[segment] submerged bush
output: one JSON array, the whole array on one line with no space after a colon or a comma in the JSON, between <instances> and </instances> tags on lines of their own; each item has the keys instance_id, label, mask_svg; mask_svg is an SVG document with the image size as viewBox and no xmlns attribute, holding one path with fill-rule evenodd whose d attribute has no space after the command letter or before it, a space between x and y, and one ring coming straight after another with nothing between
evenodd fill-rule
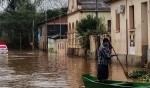
<instances>
[{"instance_id":1,"label":"submerged bush","mask_svg":"<svg viewBox=\"0 0 150 88\"><path fill-rule=\"evenodd\" d=\"M150 82L150 73L149 73L145 75L144 75L141 77L140 78L141 82L142 81Z\"/></svg>"},{"instance_id":2,"label":"submerged bush","mask_svg":"<svg viewBox=\"0 0 150 88\"><path fill-rule=\"evenodd\" d=\"M142 77L142 76L147 74L149 72L147 70L143 69L139 69L135 70L129 74L129 77L132 78L137 78Z\"/></svg>"}]
</instances>

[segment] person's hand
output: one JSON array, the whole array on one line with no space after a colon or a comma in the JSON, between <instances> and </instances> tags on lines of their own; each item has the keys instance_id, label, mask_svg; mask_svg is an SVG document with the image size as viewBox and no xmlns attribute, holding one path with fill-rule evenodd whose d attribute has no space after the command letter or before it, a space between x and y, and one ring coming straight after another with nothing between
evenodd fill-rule
<instances>
[{"instance_id":1,"label":"person's hand","mask_svg":"<svg viewBox=\"0 0 150 88\"><path fill-rule=\"evenodd\" d=\"M110 56L114 57L112 56L117 56L117 54L113 55Z\"/></svg>"},{"instance_id":2,"label":"person's hand","mask_svg":"<svg viewBox=\"0 0 150 88\"><path fill-rule=\"evenodd\" d=\"M109 48L112 49L113 48L110 42L109 43Z\"/></svg>"}]
</instances>

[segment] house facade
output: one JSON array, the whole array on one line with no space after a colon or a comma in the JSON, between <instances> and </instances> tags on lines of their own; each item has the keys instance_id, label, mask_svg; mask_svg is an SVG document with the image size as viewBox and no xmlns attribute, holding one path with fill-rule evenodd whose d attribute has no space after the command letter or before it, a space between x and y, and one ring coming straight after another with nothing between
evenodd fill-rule
<instances>
[{"instance_id":1,"label":"house facade","mask_svg":"<svg viewBox=\"0 0 150 88\"><path fill-rule=\"evenodd\" d=\"M87 15L91 15L95 16L96 15L95 10L96 12L96 0L68 0L68 52L72 54L82 56L84 54L83 49L82 49L80 44L79 39L77 36L77 32L76 29L78 22L80 22L81 19L86 17ZM108 24L112 23L111 22L110 7L110 6L104 3L103 4L103 0L98 0L98 17L101 17L105 19L106 28L109 29ZM95 51L96 50L92 50L91 53L94 53ZM92 46L90 47L94 47L96 46Z\"/></svg>"},{"instance_id":2,"label":"house facade","mask_svg":"<svg viewBox=\"0 0 150 88\"><path fill-rule=\"evenodd\" d=\"M60 16L50 19L49 19L46 21L40 23L39 26L38 32L39 48L41 50L55 52L57 52L57 39L67 39L67 32L68 28L67 23L67 16L66 14L61 16Z\"/></svg>"},{"instance_id":3,"label":"house facade","mask_svg":"<svg viewBox=\"0 0 150 88\"><path fill-rule=\"evenodd\" d=\"M111 36L112 44L121 61L129 65L139 66L143 66L148 63L150 62L150 23L150 0L111 0L105 0L110 3L111 3L111 15L112 19Z\"/></svg>"}]
</instances>

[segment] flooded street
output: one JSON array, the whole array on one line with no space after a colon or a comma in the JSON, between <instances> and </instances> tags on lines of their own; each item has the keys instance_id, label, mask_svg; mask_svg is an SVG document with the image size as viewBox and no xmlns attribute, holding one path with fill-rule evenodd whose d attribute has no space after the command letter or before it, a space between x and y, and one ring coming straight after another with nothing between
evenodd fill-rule
<instances>
[{"instance_id":1,"label":"flooded street","mask_svg":"<svg viewBox=\"0 0 150 88\"><path fill-rule=\"evenodd\" d=\"M88 73L94 76L96 76L96 62L95 60L79 58L75 57L68 57L64 55L59 55L51 53L44 53L39 51L35 51L34 53L31 51L26 51L22 52L16 51L10 51L8 56L2 55L1 54L0 61L0 87L11 88L58 88L81 88L84 86L81 78L82 74ZM109 79L115 80L128 81L123 73L123 71L120 65L118 65L112 64L112 66L110 68L110 77Z\"/></svg>"}]
</instances>

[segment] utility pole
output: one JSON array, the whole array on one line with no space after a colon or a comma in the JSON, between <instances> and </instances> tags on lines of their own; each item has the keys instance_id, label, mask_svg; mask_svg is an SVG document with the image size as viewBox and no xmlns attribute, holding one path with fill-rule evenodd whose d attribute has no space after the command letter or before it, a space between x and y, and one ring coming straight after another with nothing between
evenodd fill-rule
<instances>
[{"instance_id":1,"label":"utility pole","mask_svg":"<svg viewBox=\"0 0 150 88\"><path fill-rule=\"evenodd\" d=\"M20 30L20 52L22 47L21 44L22 46L22 41L21 32Z\"/></svg>"},{"instance_id":2,"label":"utility pole","mask_svg":"<svg viewBox=\"0 0 150 88\"><path fill-rule=\"evenodd\" d=\"M45 30L46 28L45 40L45 48L44 46L45 50L46 51L48 52L48 38L47 34L48 30L47 23L47 8L46 6L45 17L46 26Z\"/></svg>"},{"instance_id":3,"label":"utility pole","mask_svg":"<svg viewBox=\"0 0 150 88\"><path fill-rule=\"evenodd\" d=\"M60 31L59 36L60 34L60 40L61 38L61 22L62 24L61 19L61 11L60 9L59 15L59 19L60 27Z\"/></svg>"},{"instance_id":4,"label":"utility pole","mask_svg":"<svg viewBox=\"0 0 150 88\"><path fill-rule=\"evenodd\" d=\"M127 11L127 0L126 1L126 66L128 66L128 24Z\"/></svg>"},{"instance_id":5,"label":"utility pole","mask_svg":"<svg viewBox=\"0 0 150 88\"><path fill-rule=\"evenodd\" d=\"M100 43L99 35L98 37L99 33L96 33L96 43L95 41L96 45L95 43L96 47L96 49L95 56L97 60L98 58L98 54L97 56L98 52ZM96 0L96 12L95 10L97 23L96 26L96 30L98 30L98 0Z\"/></svg>"},{"instance_id":6,"label":"utility pole","mask_svg":"<svg viewBox=\"0 0 150 88\"><path fill-rule=\"evenodd\" d=\"M96 18L98 18L98 0L96 0ZM97 29L99 28L97 27L96 27Z\"/></svg>"},{"instance_id":7,"label":"utility pole","mask_svg":"<svg viewBox=\"0 0 150 88\"><path fill-rule=\"evenodd\" d=\"M33 23L32 32L32 49L34 52L34 21L33 19Z\"/></svg>"}]
</instances>

